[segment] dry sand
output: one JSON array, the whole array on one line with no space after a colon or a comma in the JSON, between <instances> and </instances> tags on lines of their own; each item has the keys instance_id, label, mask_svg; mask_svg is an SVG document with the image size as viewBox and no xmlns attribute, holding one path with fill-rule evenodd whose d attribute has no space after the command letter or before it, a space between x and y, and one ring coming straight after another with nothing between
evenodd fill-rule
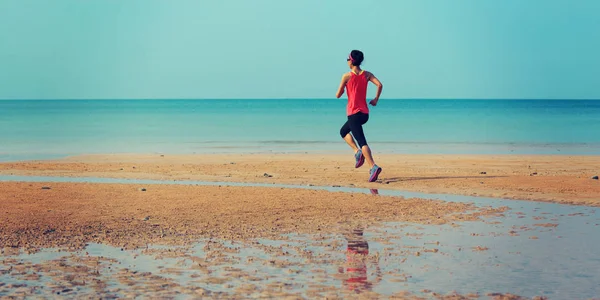
<instances>
[{"instance_id":1,"label":"dry sand","mask_svg":"<svg viewBox=\"0 0 600 300\"><path fill-rule=\"evenodd\" d=\"M393 189L434 193L442 193L554 202L595 206L600 206L600 181L590 178L600 173L600 156L484 155L402 155L396 154L376 155L376 160L383 169L379 182L367 183L368 165L355 170L352 154L237 154L215 155L116 155L95 155L71 157L64 160L0 163L0 174L29 175L74 176L176 180L194 180L325 185L333 185Z\"/></svg>"},{"instance_id":2,"label":"dry sand","mask_svg":"<svg viewBox=\"0 0 600 300\"><path fill-rule=\"evenodd\" d=\"M200 238L221 238L227 240L241 240L258 237L275 237L281 234L297 232L302 233L332 232L341 226L352 226L361 223L366 225L381 221L405 221L429 224L439 224L464 220L476 220L480 215L500 212L504 209L478 208L468 204L418 199L409 199L337 192L273 188L158 185L68 183L39 183L5 182L0 184L0 197L2 204L0 211L0 244L7 248L24 248L34 251L41 247L56 247L82 249L88 241L128 248L143 246L147 244L187 244L195 242Z\"/></svg>"}]
</instances>

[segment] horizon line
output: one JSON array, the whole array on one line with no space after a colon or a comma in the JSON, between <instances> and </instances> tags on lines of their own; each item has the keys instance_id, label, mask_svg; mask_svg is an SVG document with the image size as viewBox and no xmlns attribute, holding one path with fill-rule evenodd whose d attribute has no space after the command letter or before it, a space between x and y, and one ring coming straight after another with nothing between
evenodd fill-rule
<instances>
[{"instance_id":1,"label":"horizon line","mask_svg":"<svg viewBox=\"0 0 600 300\"><path fill-rule=\"evenodd\" d=\"M324 98L307 98L297 97L275 98L263 98L252 97L248 98L40 98L36 99L32 98L0 98L0 101L73 101L100 100L104 101L119 100L132 100L136 101L153 100L196 100L200 101L215 100L338 100L342 101L348 99ZM403 100L492 100L490 101L499 100L534 100L539 101L546 100L557 101L566 100L571 101L575 100L586 101L598 101L600 98L380 98L380 100L390 100L394 101Z\"/></svg>"}]
</instances>

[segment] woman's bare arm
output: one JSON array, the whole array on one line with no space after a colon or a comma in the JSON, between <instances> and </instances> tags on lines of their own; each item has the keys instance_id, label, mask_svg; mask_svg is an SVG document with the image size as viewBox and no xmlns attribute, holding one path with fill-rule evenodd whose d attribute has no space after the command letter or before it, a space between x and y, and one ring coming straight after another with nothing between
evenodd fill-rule
<instances>
[{"instance_id":1,"label":"woman's bare arm","mask_svg":"<svg viewBox=\"0 0 600 300\"><path fill-rule=\"evenodd\" d=\"M372 100L370 102L371 105L376 106L377 103L382 92L383 86L381 82L375 77L375 75L369 72L369 81L376 85L377 86L377 90L375 98Z\"/></svg>"},{"instance_id":2,"label":"woman's bare arm","mask_svg":"<svg viewBox=\"0 0 600 300\"><path fill-rule=\"evenodd\" d=\"M336 98L340 98L344 93L345 89L345 86L348 81L349 77L347 72L346 74L343 75L338 89L336 94Z\"/></svg>"}]
</instances>

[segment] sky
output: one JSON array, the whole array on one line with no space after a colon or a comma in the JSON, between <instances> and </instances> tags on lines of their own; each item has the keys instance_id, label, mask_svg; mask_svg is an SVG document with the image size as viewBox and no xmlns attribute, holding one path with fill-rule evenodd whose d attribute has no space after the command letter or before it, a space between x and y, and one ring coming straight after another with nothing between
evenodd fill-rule
<instances>
[{"instance_id":1,"label":"sky","mask_svg":"<svg viewBox=\"0 0 600 300\"><path fill-rule=\"evenodd\" d=\"M326 0L285 1L281 0L86 0L0 0L0 99L153 99L191 98L198 99L233 98L334 98L342 74L348 71L346 57L353 48L365 53L364 69L374 73L384 84L383 98L524 98L547 99L600 99L600 0L458 0L454 1L432 0ZM373 96L375 88L371 85L368 95Z\"/></svg>"}]
</instances>

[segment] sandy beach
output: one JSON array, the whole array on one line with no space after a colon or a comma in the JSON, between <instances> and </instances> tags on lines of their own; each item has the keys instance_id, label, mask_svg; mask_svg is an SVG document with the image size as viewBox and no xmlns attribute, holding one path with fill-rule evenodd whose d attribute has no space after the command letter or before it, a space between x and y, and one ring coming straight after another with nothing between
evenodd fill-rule
<instances>
[{"instance_id":1,"label":"sandy beach","mask_svg":"<svg viewBox=\"0 0 600 300\"><path fill-rule=\"evenodd\" d=\"M507 208L478 207L472 204L399 197L381 196L374 190L372 194L365 194L277 188L202 186L36 182L1 182L0 196L2 200L0 236L0 278L3 274L12 276L8 284L0 283L0 294L18 297L59 295L108 298L149 296L173 298L179 295L215 298L244 298L250 294L268 298L306 299L302 296L338 298L342 295L351 298L358 297L354 293L318 283L330 280L324 272L307 289L286 283L287 277L274 281L273 271L257 274L246 268L232 268L235 264L271 266L277 270L293 267L289 274L300 273L302 268L323 265L344 265L343 261L307 250L307 246L296 246L289 250L258 243L259 239L286 240L286 234L314 236L314 240L302 240L302 244L331 248L342 246L342 241L330 240L331 236L351 236L350 232L359 228L375 228L386 221L437 226L444 224L459 227L463 221L485 221L486 217L501 216ZM159 265L155 272L136 272L119 262L119 251L134 251L132 265L138 255ZM66 251L69 255L36 263L24 262L14 258L21 253L37 254L41 250L43 257L52 257L47 251ZM236 256L249 247L255 247L267 253L267 257L250 257L245 263ZM362 298L379 298L384 295L371 291L370 283L360 281L357 290ZM420 251L435 253L437 249L426 247L401 249L403 255L421 256ZM90 243L112 247L92 256L88 254ZM426 299L404 291L395 294L395 299ZM188 275L195 280L191 286L170 277ZM202 256L192 248L200 241L206 241ZM368 257L356 256L357 261L376 260L380 254L373 253ZM351 282L353 276L339 274L333 279ZM166 258L175 259L179 262L172 266L162 261ZM217 292L222 289L210 287L223 284L226 292ZM36 282L46 283L45 288L37 288ZM407 275L399 273L398 278L405 281ZM239 246L233 249L227 246L229 242ZM148 249L157 245L167 248ZM124 287L111 288L116 283ZM235 284L236 279L247 283ZM290 263L299 259L306 262ZM27 283L10 283L14 280ZM185 261L194 262L190 267Z\"/></svg>"},{"instance_id":2,"label":"sandy beach","mask_svg":"<svg viewBox=\"0 0 600 300\"><path fill-rule=\"evenodd\" d=\"M351 156L327 154L131 155L113 154L77 156L58 160L9 162L0 163L0 175L82 177L164 180L164 184L0 181L0 222L0 276L12 276L9 284L0 284L0 294L9 296L58 295L133 297L148 295L171 298L181 295L215 298L243 298L245 294L256 297L300 299L304 298L477 299L487 295L491 299L547 299L543 297L526 298L506 293L512 291L490 289L488 294L475 294L468 283L462 294L434 286L422 286L420 291L406 284L413 275L431 271L429 259L445 264L453 262L442 257L463 257L468 250L469 261L481 255L507 255L507 260L520 258L520 252L500 251L503 247L488 238L503 238L512 243L530 244L519 249L538 252L536 241L548 242L565 219L592 216L596 213L590 206L600 206L600 181L591 179L600 163L600 156L511 156L377 155L377 162L385 169L378 182L367 183L368 166L355 170ZM580 212L554 212L531 208L525 213L503 206L487 206L485 200L477 204L379 195L378 189L441 193L573 204ZM297 188L168 184L178 180L323 186L369 188L371 193L351 193ZM339 256L346 243L379 249L363 256L350 253ZM392 294L373 290L383 276L389 284L405 283ZM340 270L353 270L369 267L369 275L358 281L354 273L335 272L324 266L340 266ZM19 253L39 253L49 258L39 263L17 260ZM47 249L60 249L69 255L53 259ZM586 219L586 228L600 225L598 220ZM457 234L465 241L457 245L451 236ZM156 269L142 272L144 264L156 265ZM341 281L343 288L324 284ZM37 288L35 283L46 282L46 288ZM253 251L264 251L264 255L249 255ZM363 229L371 234L367 240L362 235ZM286 269L286 276L272 275ZM453 266L448 276L460 270ZM379 264L388 269L382 273Z\"/></svg>"},{"instance_id":3,"label":"sandy beach","mask_svg":"<svg viewBox=\"0 0 600 300\"><path fill-rule=\"evenodd\" d=\"M64 176L79 177L126 178L172 180L189 180L270 183L329 186L333 185L393 189L431 193L441 193L476 196L485 196L509 199L531 200L583 205L600 206L600 181L591 178L600 173L600 156L489 155L409 155L391 154L375 155L376 162L384 169L377 183L368 183L368 165L355 169L352 155L344 154L257 154L191 155L123 155L119 154L78 156L59 160L0 163L0 175Z\"/></svg>"},{"instance_id":4,"label":"sandy beach","mask_svg":"<svg viewBox=\"0 0 600 300\"><path fill-rule=\"evenodd\" d=\"M33 250L50 247L80 249L90 242L101 243L124 248L134 248L156 243L181 245L196 241L201 238L215 238L227 240L274 237L290 233L341 232L347 227L371 225L378 222L393 221L411 222L425 224L440 224L468 220L478 220L478 216L499 213L504 209L479 208L468 204L419 199L413 199L334 192L270 188L155 185L66 183L19 183L5 182L0 184L0 197L3 201L0 234L0 245L10 248Z\"/></svg>"}]
</instances>

